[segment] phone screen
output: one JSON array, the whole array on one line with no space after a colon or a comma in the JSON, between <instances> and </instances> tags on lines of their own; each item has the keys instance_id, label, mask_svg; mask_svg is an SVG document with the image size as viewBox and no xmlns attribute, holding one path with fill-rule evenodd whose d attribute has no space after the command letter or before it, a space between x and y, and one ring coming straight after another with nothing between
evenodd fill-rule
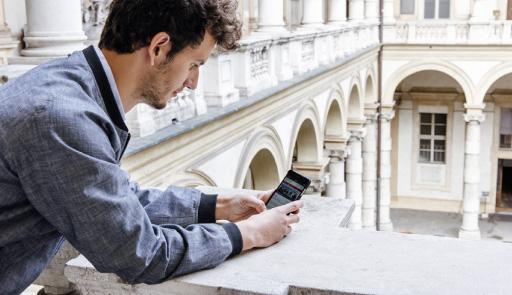
<instances>
[{"instance_id":1,"label":"phone screen","mask_svg":"<svg viewBox=\"0 0 512 295\"><path fill-rule=\"evenodd\" d=\"M306 178L296 173L297 172L290 171L285 177L266 204L268 209L280 206L296 200L300 199L303 193L309 185L310 181Z\"/></svg>"}]
</instances>

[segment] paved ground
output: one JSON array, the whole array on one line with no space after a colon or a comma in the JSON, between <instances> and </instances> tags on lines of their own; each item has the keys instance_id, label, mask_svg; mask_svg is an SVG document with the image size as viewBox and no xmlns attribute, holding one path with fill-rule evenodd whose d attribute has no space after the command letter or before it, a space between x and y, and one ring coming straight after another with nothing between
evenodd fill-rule
<instances>
[{"instance_id":1,"label":"paved ground","mask_svg":"<svg viewBox=\"0 0 512 295\"><path fill-rule=\"evenodd\" d=\"M391 218L396 232L421 234L430 235L452 237L457 237L459 228L463 219L460 214L452 213L435 212L403 209L391 209ZM490 215L488 219L480 219L479 223L482 235L482 239L499 241L512 243L512 215Z\"/></svg>"}]
</instances>

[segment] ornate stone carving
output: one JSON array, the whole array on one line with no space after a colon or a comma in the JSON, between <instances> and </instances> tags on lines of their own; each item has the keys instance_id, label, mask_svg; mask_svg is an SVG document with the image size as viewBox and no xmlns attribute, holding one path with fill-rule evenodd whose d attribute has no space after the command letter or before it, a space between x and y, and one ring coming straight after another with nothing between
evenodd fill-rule
<instances>
[{"instance_id":1,"label":"ornate stone carving","mask_svg":"<svg viewBox=\"0 0 512 295\"><path fill-rule=\"evenodd\" d=\"M270 60L269 53L269 49L266 45L265 47L252 49L250 53L250 58L251 62L250 69L251 78L255 79L256 78L260 77L269 73Z\"/></svg>"}]
</instances>

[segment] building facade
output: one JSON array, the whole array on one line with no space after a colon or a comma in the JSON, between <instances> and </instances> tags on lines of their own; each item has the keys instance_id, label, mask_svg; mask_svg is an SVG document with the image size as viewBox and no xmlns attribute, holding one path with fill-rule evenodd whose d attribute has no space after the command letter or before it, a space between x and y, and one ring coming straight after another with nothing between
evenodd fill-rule
<instances>
[{"instance_id":1,"label":"building facade","mask_svg":"<svg viewBox=\"0 0 512 295\"><path fill-rule=\"evenodd\" d=\"M324 196L354 199L356 206L349 226L354 229L393 230L389 207L458 212L464 216L459 235L466 238L479 238L478 216L512 209L512 56L512 1L500 0L283 0L242 0L239 5L244 21L244 35L241 48L233 53L215 52L202 69L198 90L181 93L161 112L140 105L127 114L127 123L134 137L122 164L140 184L159 187L174 185L194 187L200 185L256 189L273 189L291 167L313 179L310 192ZM97 43L111 0L3 0L0 6L0 49L3 81L15 78L34 66L50 59L64 56L89 44Z\"/></svg>"}]
</instances>

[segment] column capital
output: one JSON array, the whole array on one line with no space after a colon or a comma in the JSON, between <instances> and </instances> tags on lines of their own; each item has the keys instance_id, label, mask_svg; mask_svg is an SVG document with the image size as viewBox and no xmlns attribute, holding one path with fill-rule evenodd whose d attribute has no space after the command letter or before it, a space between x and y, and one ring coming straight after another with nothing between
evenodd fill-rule
<instances>
[{"instance_id":1,"label":"column capital","mask_svg":"<svg viewBox=\"0 0 512 295\"><path fill-rule=\"evenodd\" d=\"M373 124L374 124L378 121L379 115L378 113L375 113L371 114L366 114L366 125Z\"/></svg>"},{"instance_id":2,"label":"column capital","mask_svg":"<svg viewBox=\"0 0 512 295\"><path fill-rule=\"evenodd\" d=\"M475 105L473 105L465 104L466 113L464 114L464 118L466 122L476 122L480 123L484 121L485 120L485 116L483 113L484 107L485 109L485 104Z\"/></svg>"},{"instance_id":3,"label":"column capital","mask_svg":"<svg viewBox=\"0 0 512 295\"><path fill-rule=\"evenodd\" d=\"M391 110L393 111L385 112L384 114L384 112L380 114L381 121L382 120L389 122L395 117L395 111Z\"/></svg>"},{"instance_id":4,"label":"column capital","mask_svg":"<svg viewBox=\"0 0 512 295\"><path fill-rule=\"evenodd\" d=\"M485 115L483 114L476 114L466 113L468 114L464 114L464 120L469 123L474 122L479 124L485 121Z\"/></svg>"},{"instance_id":5,"label":"column capital","mask_svg":"<svg viewBox=\"0 0 512 295\"><path fill-rule=\"evenodd\" d=\"M361 128L362 129L357 129L351 130L349 131L350 135L349 142L356 141L360 141L362 142L366 134L365 129Z\"/></svg>"},{"instance_id":6,"label":"column capital","mask_svg":"<svg viewBox=\"0 0 512 295\"><path fill-rule=\"evenodd\" d=\"M349 153L347 149L343 149L345 150L331 150L330 153L329 157L331 160L346 161L344 160L348 157Z\"/></svg>"}]
</instances>

